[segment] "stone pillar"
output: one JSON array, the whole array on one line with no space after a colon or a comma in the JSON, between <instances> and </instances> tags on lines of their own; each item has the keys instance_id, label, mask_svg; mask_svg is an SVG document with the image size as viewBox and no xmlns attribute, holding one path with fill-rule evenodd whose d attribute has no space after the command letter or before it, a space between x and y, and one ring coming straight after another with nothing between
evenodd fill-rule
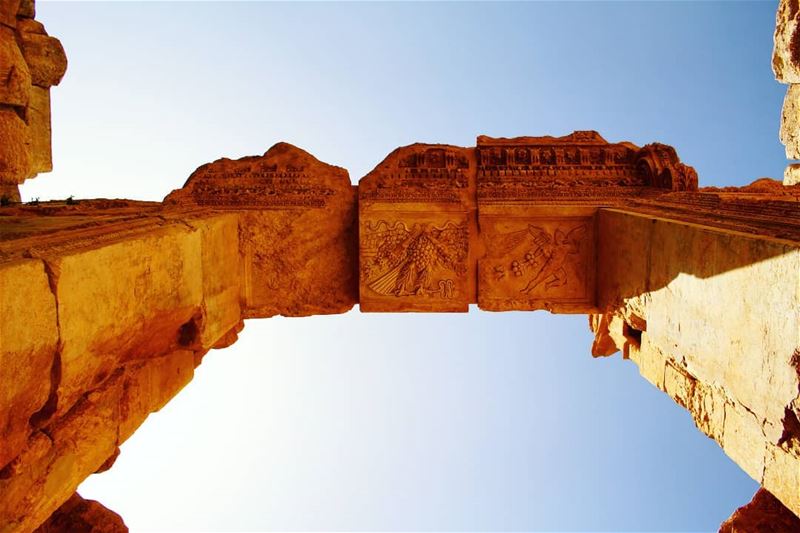
<instances>
[{"instance_id":1,"label":"stone pillar","mask_svg":"<svg viewBox=\"0 0 800 533\"><path fill-rule=\"evenodd\" d=\"M58 40L47 35L43 25L33 19L35 12L33 0L3 0L0 4L0 138L4 139L0 146L0 195L5 203L19 200L18 185L39 173L52 170L50 111L50 87L59 83L65 72L67 63L63 48Z\"/></svg>"}]
</instances>

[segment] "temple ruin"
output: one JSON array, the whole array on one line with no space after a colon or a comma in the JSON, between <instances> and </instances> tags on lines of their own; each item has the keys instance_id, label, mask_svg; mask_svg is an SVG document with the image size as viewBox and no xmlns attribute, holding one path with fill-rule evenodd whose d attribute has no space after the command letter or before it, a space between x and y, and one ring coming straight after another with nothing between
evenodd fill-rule
<instances>
[{"instance_id":1,"label":"temple ruin","mask_svg":"<svg viewBox=\"0 0 800 533\"><path fill-rule=\"evenodd\" d=\"M636 363L642 376L688 410L698 427L763 488L722 527L722 531L756 531L754 524L768 523L778 531L800 531L800 185L800 165L788 165L783 184L766 178L742 188L699 188L697 175L669 145L608 142L595 131L578 131L563 137L478 138L472 147L420 143L395 149L354 187L347 172L287 143L277 143L261 156L218 160L200 167L162 202L103 200L19 203L18 183L51 169L49 91L67 70L65 52L35 19L33 0L0 0L0 407L0 532L76 531L101 522L106 531L127 531L118 517L95 502L84 502L74 491L87 476L111 467L122 442L187 384L207 351L231 345L247 318L345 313L358 303L362 312L466 312L472 303L487 311L531 310L585 314L596 337L590 353L597 358L619 352ZM800 159L800 51L797 46L800 11L795 0L782 0L778 13L773 64L777 80L789 84L780 134L789 158Z\"/></svg>"}]
</instances>

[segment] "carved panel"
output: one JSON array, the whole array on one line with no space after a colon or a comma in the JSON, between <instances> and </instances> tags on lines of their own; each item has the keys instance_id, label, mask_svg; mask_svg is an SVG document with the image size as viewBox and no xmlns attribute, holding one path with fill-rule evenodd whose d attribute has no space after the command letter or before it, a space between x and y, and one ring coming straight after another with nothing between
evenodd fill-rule
<instances>
[{"instance_id":1,"label":"carved panel","mask_svg":"<svg viewBox=\"0 0 800 533\"><path fill-rule=\"evenodd\" d=\"M262 317L280 314L291 316L345 312L357 301L356 265L357 261L356 215L356 194L345 169L324 163L305 151L286 143L277 143L262 156L245 157L237 160L221 159L198 168L182 188L171 193L164 204L239 212L239 245L242 256L242 296L244 317Z\"/></svg>"},{"instance_id":2,"label":"carved panel","mask_svg":"<svg viewBox=\"0 0 800 533\"><path fill-rule=\"evenodd\" d=\"M533 216L496 214L480 217L485 254L478 264L478 303L481 308L494 311L545 309L561 312L587 312L594 306L595 266L595 224L593 216Z\"/></svg>"},{"instance_id":3,"label":"carved panel","mask_svg":"<svg viewBox=\"0 0 800 533\"><path fill-rule=\"evenodd\" d=\"M466 213L457 211L436 213L432 212L375 210L360 218L360 303L362 311L468 311L468 278L469 231Z\"/></svg>"}]
</instances>

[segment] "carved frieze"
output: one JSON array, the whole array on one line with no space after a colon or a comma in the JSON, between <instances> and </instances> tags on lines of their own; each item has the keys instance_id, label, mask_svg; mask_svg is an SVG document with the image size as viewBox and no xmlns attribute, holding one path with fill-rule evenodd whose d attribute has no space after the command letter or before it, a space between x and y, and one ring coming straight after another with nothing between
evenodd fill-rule
<instances>
[{"instance_id":1,"label":"carved frieze","mask_svg":"<svg viewBox=\"0 0 800 533\"><path fill-rule=\"evenodd\" d=\"M475 271L470 242L477 234L474 198L474 150L446 145L415 144L395 150L359 183L360 305L362 311L424 311L465 312L474 298Z\"/></svg>"},{"instance_id":2,"label":"carved frieze","mask_svg":"<svg viewBox=\"0 0 800 533\"><path fill-rule=\"evenodd\" d=\"M626 198L654 195L669 190L692 190L697 188L696 172L680 163L674 150L667 145L653 144L641 149L630 143L608 143L595 131L579 131L563 137L535 137L501 138L479 137L476 149L477 173L477 198L479 203L550 202L612 205Z\"/></svg>"},{"instance_id":3,"label":"carved frieze","mask_svg":"<svg viewBox=\"0 0 800 533\"><path fill-rule=\"evenodd\" d=\"M411 211L401 212L394 211L380 212L374 211L360 222L360 304L363 311L468 311L468 275L469 232L465 213L454 212L428 213Z\"/></svg>"},{"instance_id":4,"label":"carved frieze","mask_svg":"<svg viewBox=\"0 0 800 533\"><path fill-rule=\"evenodd\" d=\"M278 143L260 157L247 157L237 160L222 159L198 168L182 188L169 195L164 203L173 205L239 212L239 247L242 258L242 297L244 317L259 317L280 314L292 316L344 312L357 302L357 277L356 194L345 169L321 162L305 151L286 143Z\"/></svg>"},{"instance_id":5,"label":"carved frieze","mask_svg":"<svg viewBox=\"0 0 800 533\"><path fill-rule=\"evenodd\" d=\"M513 213L494 212L480 217L481 234L486 252L478 262L478 304L482 309L496 311L545 309L557 312L585 313L593 309L595 298L595 226L593 214L554 211L550 213L533 210L518 210Z\"/></svg>"}]
</instances>

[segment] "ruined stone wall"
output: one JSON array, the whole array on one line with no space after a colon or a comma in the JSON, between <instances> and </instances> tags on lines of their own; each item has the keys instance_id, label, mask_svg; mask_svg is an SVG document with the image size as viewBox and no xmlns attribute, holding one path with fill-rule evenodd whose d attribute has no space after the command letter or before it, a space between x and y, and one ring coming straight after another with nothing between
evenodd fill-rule
<instances>
[{"instance_id":1,"label":"ruined stone wall","mask_svg":"<svg viewBox=\"0 0 800 533\"><path fill-rule=\"evenodd\" d=\"M1 0L0 5L0 140L0 197L19 201L18 184L40 173L52 170L50 117L50 87L59 83L65 73L67 62L63 48L58 40L48 35L43 25L35 19L35 0Z\"/></svg>"},{"instance_id":2,"label":"ruined stone wall","mask_svg":"<svg viewBox=\"0 0 800 533\"><path fill-rule=\"evenodd\" d=\"M245 318L345 312L359 302L363 311L466 311L472 302L487 310L536 310L590 314L597 337L592 353L605 356L619 349L639 364L643 375L689 410L702 430L791 510L798 512L796 434L798 383L797 365L800 276L800 190L766 180L738 190L697 190L696 176L668 146L607 142L595 132L579 132L560 138L478 139L478 146L414 145L395 150L355 188L344 169L321 162L301 149L280 142L261 156L204 164L162 203L97 200L6 206L0 214L0 349L5 381L0 469L0 532L33 530L67 501L85 476L109 467L122 444L152 411L157 410L186 384L207 350L232 344Z\"/></svg>"},{"instance_id":3,"label":"ruined stone wall","mask_svg":"<svg viewBox=\"0 0 800 533\"><path fill-rule=\"evenodd\" d=\"M725 528L758 521L754 513L776 512L792 528L790 512L800 513L800 187L779 187L768 179L741 189L697 189L697 176L669 146L608 143L597 132L583 131L564 137L478 138L475 147L421 144L398 148L353 188L346 170L320 161L301 149L280 142L262 156L216 161L201 167L162 203L97 200L0 207L0 507L0 531L57 531L106 520L109 531L124 528L114 517L73 495L81 480L112 465L122 442L187 383L206 351L234 343L245 318L341 313L359 303L362 311L466 311L471 302L491 311L530 310L588 314L596 337L591 353L601 357L618 351L637 364L643 376L689 411L699 428L777 499L760 495ZM29 0L0 0L0 191L5 204L19 199L17 184L50 168L49 90L63 75L67 62L58 41L46 35ZM780 2L773 67L779 80L790 84L780 133L790 159L800 159L797 105L800 66L797 1ZM784 183L794 183L799 166L789 165Z\"/></svg>"}]
</instances>

